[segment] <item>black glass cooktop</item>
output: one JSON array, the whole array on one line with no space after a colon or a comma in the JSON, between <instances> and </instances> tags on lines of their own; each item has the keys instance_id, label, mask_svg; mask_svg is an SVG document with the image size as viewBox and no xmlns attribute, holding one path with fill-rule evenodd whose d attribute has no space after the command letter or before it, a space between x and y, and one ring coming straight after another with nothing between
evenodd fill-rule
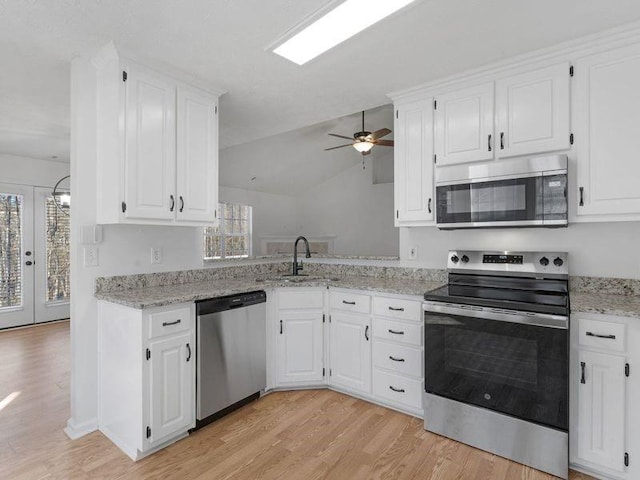
<instances>
[{"instance_id":1,"label":"black glass cooktop","mask_svg":"<svg viewBox=\"0 0 640 480\"><path fill-rule=\"evenodd\" d=\"M458 274L449 274L449 284L424 294L425 300L445 302L454 304L473 305L495 308L561 315L568 315L569 309L569 303L568 284L567 280L535 279L531 278Z\"/></svg>"}]
</instances>

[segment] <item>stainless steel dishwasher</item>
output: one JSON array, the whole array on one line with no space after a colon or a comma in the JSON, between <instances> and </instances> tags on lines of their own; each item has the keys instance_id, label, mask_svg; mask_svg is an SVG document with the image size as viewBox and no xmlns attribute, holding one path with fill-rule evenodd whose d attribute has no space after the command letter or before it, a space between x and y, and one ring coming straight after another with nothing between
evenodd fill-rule
<instances>
[{"instance_id":1,"label":"stainless steel dishwasher","mask_svg":"<svg viewBox=\"0 0 640 480\"><path fill-rule=\"evenodd\" d=\"M197 320L196 327L197 346L196 355L197 370L196 385L196 428L199 428L257 398L266 387L266 293L261 291L247 293L216 298L197 302L196 307Z\"/></svg>"}]
</instances>

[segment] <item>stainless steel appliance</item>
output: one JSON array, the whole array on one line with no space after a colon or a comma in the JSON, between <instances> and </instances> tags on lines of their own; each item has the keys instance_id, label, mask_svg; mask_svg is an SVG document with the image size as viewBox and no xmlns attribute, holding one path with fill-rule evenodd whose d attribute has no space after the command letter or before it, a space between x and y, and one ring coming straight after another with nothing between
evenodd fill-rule
<instances>
[{"instance_id":1,"label":"stainless steel appliance","mask_svg":"<svg viewBox=\"0 0 640 480\"><path fill-rule=\"evenodd\" d=\"M555 155L542 157L499 161L483 164L440 167L436 172L436 222L439 229L503 227L560 227L567 226L567 155Z\"/></svg>"},{"instance_id":2,"label":"stainless steel appliance","mask_svg":"<svg viewBox=\"0 0 640 480\"><path fill-rule=\"evenodd\" d=\"M424 294L425 378L425 429L564 478L568 477L568 415L569 307L567 254L554 252L502 252L450 251L448 262L448 285Z\"/></svg>"},{"instance_id":3,"label":"stainless steel appliance","mask_svg":"<svg viewBox=\"0 0 640 480\"><path fill-rule=\"evenodd\" d=\"M196 365L196 429L259 397L266 387L266 294L263 290L236 295L227 296L196 302L197 321L196 332L197 339Z\"/></svg>"}]
</instances>

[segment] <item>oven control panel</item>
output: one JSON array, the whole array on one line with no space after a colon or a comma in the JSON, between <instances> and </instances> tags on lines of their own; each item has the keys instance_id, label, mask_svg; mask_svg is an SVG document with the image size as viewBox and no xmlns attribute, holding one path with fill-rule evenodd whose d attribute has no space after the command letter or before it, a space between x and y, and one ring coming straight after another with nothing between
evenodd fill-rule
<instances>
[{"instance_id":1,"label":"oven control panel","mask_svg":"<svg viewBox=\"0 0 640 480\"><path fill-rule=\"evenodd\" d=\"M559 275L569 275L568 252L526 252L457 250L453 250L448 253L447 269L462 272L484 271L522 274Z\"/></svg>"}]
</instances>

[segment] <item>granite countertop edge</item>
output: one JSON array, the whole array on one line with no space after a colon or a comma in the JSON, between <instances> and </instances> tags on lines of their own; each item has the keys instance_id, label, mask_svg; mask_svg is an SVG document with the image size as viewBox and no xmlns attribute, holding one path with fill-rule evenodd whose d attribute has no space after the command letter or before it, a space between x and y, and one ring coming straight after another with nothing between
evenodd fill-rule
<instances>
[{"instance_id":1,"label":"granite countertop edge","mask_svg":"<svg viewBox=\"0 0 640 480\"><path fill-rule=\"evenodd\" d=\"M441 283L422 280L389 278L347 276L337 278L333 276L329 278L320 278L294 282L282 280L257 280L253 278L241 278L209 281L191 284L160 286L100 293L94 294L97 299L136 309L144 309L191 302L235 294L280 287L295 288L306 288L331 287L410 296L421 296L427 291L440 287Z\"/></svg>"},{"instance_id":2,"label":"granite countertop edge","mask_svg":"<svg viewBox=\"0 0 640 480\"><path fill-rule=\"evenodd\" d=\"M178 285L158 286L110 292L95 293L97 299L137 309L144 309L197 301L229 295L273 288L304 288L331 287L420 297L427 291L440 287L442 283L413 279L348 276L326 278L309 279L305 281L287 281L280 279L270 279L258 280L253 277L214 280L205 282ZM627 317L640 317L640 296L571 292L571 313L593 313Z\"/></svg>"}]
</instances>

